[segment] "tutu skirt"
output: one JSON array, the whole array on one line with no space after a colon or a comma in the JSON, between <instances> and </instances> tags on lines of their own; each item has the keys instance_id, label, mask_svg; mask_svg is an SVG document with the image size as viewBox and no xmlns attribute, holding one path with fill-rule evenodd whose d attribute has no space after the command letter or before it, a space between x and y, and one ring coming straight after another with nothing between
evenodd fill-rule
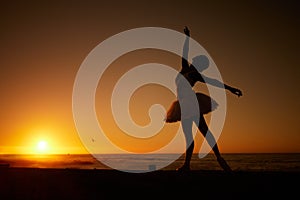
<instances>
[{"instance_id":1,"label":"tutu skirt","mask_svg":"<svg viewBox=\"0 0 300 200\"><path fill-rule=\"evenodd\" d=\"M200 114L206 114L214 110L218 107L218 103L215 100L208 96L202 93L196 93L196 95L199 105ZM180 105L178 100L177 100L173 102L167 112L166 121L166 122L170 123L174 122L181 121L181 110Z\"/></svg>"}]
</instances>

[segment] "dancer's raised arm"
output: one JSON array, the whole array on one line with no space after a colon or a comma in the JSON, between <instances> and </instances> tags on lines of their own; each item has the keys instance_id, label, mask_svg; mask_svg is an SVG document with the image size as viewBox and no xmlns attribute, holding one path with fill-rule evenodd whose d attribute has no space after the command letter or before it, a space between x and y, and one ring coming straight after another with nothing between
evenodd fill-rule
<instances>
[{"instance_id":1,"label":"dancer's raised arm","mask_svg":"<svg viewBox=\"0 0 300 200\"><path fill-rule=\"evenodd\" d=\"M182 62L182 66L181 73L184 73L189 70L189 64L187 59L188 59L189 46L190 32L188 28L186 26L184 29L184 32L186 36L183 48Z\"/></svg>"}]
</instances>

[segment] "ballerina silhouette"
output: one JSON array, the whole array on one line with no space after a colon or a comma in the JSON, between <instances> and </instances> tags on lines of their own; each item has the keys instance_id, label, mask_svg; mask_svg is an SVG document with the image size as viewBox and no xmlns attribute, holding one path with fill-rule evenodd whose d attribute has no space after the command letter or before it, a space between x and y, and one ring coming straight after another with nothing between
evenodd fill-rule
<instances>
[{"instance_id":1,"label":"ballerina silhouette","mask_svg":"<svg viewBox=\"0 0 300 200\"><path fill-rule=\"evenodd\" d=\"M182 171L190 171L190 163L194 148L194 141L192 133L192 126L194 122L198 125L198 129L206 139L211 147L216 157L219 164L224 171L231 171L230 167L221 155L215 139L208 127L203 114L209 113L217 108L218 104L214 99L202 93L198 92L197 93L192 89L196 82L200 82L210 84L216 87L224 88L228 90L239 97L243 95L240 90L227 85L215 79L206 77L200 73L204 70L209 67L209 59L204 55L195 56L192 60L192 65L184 58L188 58L190 31L186 26L184 30L186 37L183 48L182 64L182 68L175 81L177 88L177 100L173 102L167 112L166 122L169 123L180 121L182 126L186 142L185 160L183 165L175 170ZM192 101L195 94L197 103ZM188 80L188 84L184 83ZM196 120L199 120L198 124Z\"/></svg>"}]
</instances>

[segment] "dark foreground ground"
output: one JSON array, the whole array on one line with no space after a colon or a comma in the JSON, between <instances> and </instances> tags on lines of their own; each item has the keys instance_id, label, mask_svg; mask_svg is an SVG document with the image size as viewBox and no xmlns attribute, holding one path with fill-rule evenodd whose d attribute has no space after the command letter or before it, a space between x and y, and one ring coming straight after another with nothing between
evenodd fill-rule
<instances>
[{"instance_id":1,"label":"dark foreground ground","mask_svg":"<svg viewBox=\"0 0 300 200\"><path fill-rule=\"evenodd\" d=\"M0 199L51 199L55 200L60 199L143 199L187 199L189 198L198 199L262 199L281 198L286 199L299 197L299 188L300 172L248 172L238 171L228 174L222 171L192 171L186 174L181 174L175 171L158 171L147 173L128 173L112 170L93 170L71 169L43 169L21 168L2 168L0 171Z\"/></svg>"}]
</instances>

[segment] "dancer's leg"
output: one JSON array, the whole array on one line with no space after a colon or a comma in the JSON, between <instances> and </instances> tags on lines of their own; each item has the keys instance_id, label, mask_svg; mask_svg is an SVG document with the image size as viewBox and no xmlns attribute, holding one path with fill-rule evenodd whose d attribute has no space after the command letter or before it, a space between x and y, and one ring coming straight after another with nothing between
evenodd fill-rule
<instances>
[{"instance_id":1,"label":"dancer's leg","mask_svg":"<svg viewBox=\"0 0 300 200\"><path fill-rule=\"evenodd\" d=\"M214 153L217 158L217 160L222 168L226 171L231 171L231 169L224 159L222 158L216 141L213 135L209 129L205 120L204 116L202 114L200 117L198 128L202 134L206 139L208 143L211 147L212 148Z\"/></svg>"},{"instance_id":2,"label":"dancer's leg","mask_svg":"<svg viewBox=\"0 0 300 200\"><path fill-rule=\"evenodd\" d=\"M185 138L186 144L185 160L183 166L178 169L179 170L190 170L190 163L194 148L194 144L192 131L193 119L189 118L190 119L183 119L181 122Z\"/></svg>"},{"instance_id":3,"label":"dancer's leg","mask_svg":"<svg viewBox=\"0 0 300 200\"><path fill-rule=\"evenodd\" d=\"M199 121L198 128L199 130L206 139L208 143L211 147L213 150L215 155L218 157L220 156L220 152L218 146L214 137L210 130L208 128L207 124L203 115L201 115Z\"/></svg>"}]
</instances>

